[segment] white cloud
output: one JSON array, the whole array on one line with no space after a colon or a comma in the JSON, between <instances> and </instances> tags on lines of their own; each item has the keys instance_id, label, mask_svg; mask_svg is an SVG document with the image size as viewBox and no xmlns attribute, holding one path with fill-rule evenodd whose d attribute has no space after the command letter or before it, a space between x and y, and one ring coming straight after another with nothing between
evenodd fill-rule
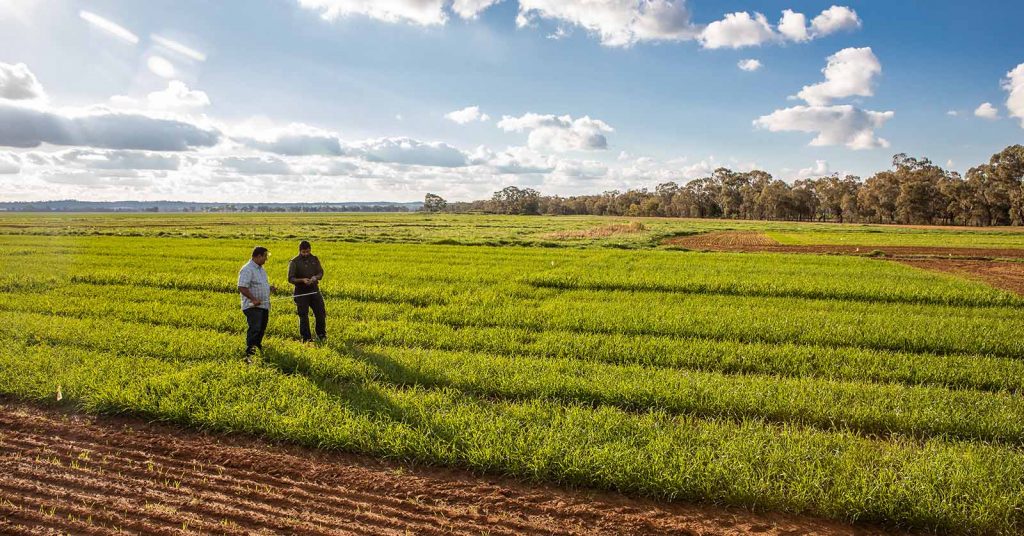
<instances>
[{"instance_id":1,"label":"white cloud","mask_svg":"<svg viewBox=\"0 0 1024 536\"><path fill-rule=\"evenodd\" d=\"M1003 83L1003 87L1008 93L1006 104L1010 116L1020 119L1022 128L1024 128L1024 63L1022 63L1007 73L1007 78Z\"/></svg>"},{"instance_id":2,"label":"white cloud","mask_svg":"<svg viewBox=\"0 0 1024 536\"><path fill-rule=\"evenodd\" d=\"M811 37L807 28L806 16L802 13L798 13L788 9L785 9L778 25L778 31L787 39L794 42L801 42L808 41Z\"/></svg>"},{"instance_id":3,"label":"white cloud","mask_svg":"<svg viewBox=\"0 0 1024 536\"><path fill-rule=\"evenodd\" d=\"M517 25L524 28L537 18L547 19L581 27L599 37L603 45L623 47L646 41L681 41L695 38L699 30L690 21L690 14L683 0L647 0L639 2L632 0L520 0Z\"/></svg>"},{"instance_id":4,"label":"white cloud","mask_svg":"<svg viewBox=\"0 0 1024 536\"><path fill-rule=\"evenodd\" d=\"M96 14L82 9L79 13L80 18L86 21L94 27L99 29L110 35L122 40L133 45L139 42L138 36L122 26Z\"/></svg>"},{"instance_id":5,"label":"white cloud","mask_svg":"<svg viewBox=\"0 0 1024 536\"><path fill-rule=\"evenodd\" d=\"M470 163L474 165L485 165L490 167L499 174L546 174L555 170L555 159L551 156L542 154L527 147L510 147L503 151L496 153L481 145L470 157Z\"/></svg>"},{"instance_id":6,"label":"white cloud","mask_svg":"<svg viewBox=\"0 0 1024 536\"><path fill-rule=\"evenodd\" d=\"M182 151L192 147L213 146L221 139L218 131L179 120L158 118L138 113L121 113L108 110L96 110L85 112L66 111L54 109L39 109L10 105L0 102L0 146L31 148L44 143L69 146L85 146L102 148L168 151Z\"/></svg>"},{"instance_id":7,"label":"white cloud","mask_svg":"<svg viewBox=\"0 0 1024 536\"><path fill-rule=\"evenodd\" d=\"M990 120L998 119L999 116L998 111L990 102L985 102L980 105L974 110L974 115L978 117Z\"/></svg>"},{"instance_id":8,"label":"white cloud","mask_svg":"<svg viewBox=\"0 0 1024 536\"><path fill-rule=\"evenodd\" d=\"M426 166L449 167L459 167L467 165L467 155L451 145L439 142L426 142L404 137L393 137L362 141L349 145L352 153L361 156L367 160L373 162Z\"/></svg>"},{"instance_id":9,"label":"white cloud","mask_svg":"<svg viewBox=\"0 0 1024 536\"><path fill-rule=\"evenodd\" d=\"M451 5L451 10L464 19L471 19L476 18L482 12L489 8L489 7L502 1L503 0L454 0Z\"/></svg>"},{"instance_id":10,"label":"white cloud","mask_svg":"<svg viewBox=\"0 0 1024 536\"><path fill-rule=\"evenodd\" d=\"M176 75L176 70L173 64L164 58L159 56L152 56L147 59L147 66L151 72L163 78L168 79L172 78Z\"/></svg>"},{"instance_id":11,"label":"white cloud","mask_svg":"<svg viewBox=\"0 0 1024 536\"><path fill-rule=\"evenodd\" d=\"M955 164L955 163L952 159L948 159L946 163L946 167L947 169L951 169L954 168Z\"/></svg>"},{"instance_id":12,"label":"white cloud","mask_svg":"<svg viewBox=\"0 0 1024 536\"><path fill-rule=\"evenodd\" d=\"M875 77L881 74L881 65L877 57L873 53L870 47L862 48L846 48L829 57L827 65L822 71L825 76L825 81L817 84L806 86L798 93L798 97L815 106L823 106L828 104L834 99L855 96L872 96Z\"/></svg>"},{"instance_id":13,"label":"white cloud","mask_svg":"<svg viewBox=\"0 0 1024 536\"><path fill-rule=\"evenodd\" d=\"M444 117L459 124L465 124L476 121L485 122L491 119L487 114L481 113L478 106L467 106L469 107L447 113Z\"/></svg>"},{"instance_id":14,"label":"white cloud","mask_svg":"<svg viewBox=\"0 0 1024 536\"><path fill-rule=\"evenodd\" d=\"M445 0L298 0L301 7L320 12L322 18L331 21L341 18L354 15L361 15L388 22L408 22L423 25L445 24L446 18L443 8Z\"/></svg>"},{"instance_id":15,"label":"white cloud","mask_svg":"<svg viewBox=\"0 0 1024 536\"><path fill-rule=\"evenodd\" d=\"M206 93L202 91L189 89L185 83L177 80L169 81L167 89L148 94L147 99L148 104L151 109L162 110L185 110L205 107L210 105L210 101Z\"/></svg>"},{"instance_id":16,"label":"white cloud","mask_svg":"<svg viewBox=\"0 0 1024 536\"><path fill-rule=\"evenodd\" d=\"M568 115L559 116L528 113L520 117L504 116L497 126L507 132L529 132L528 146L536 150L547 150L559 152L574 150L601 150L607 148L607 140L604 134L615 130L606 123L586 116L575 119Z\"/></svg>"},{"instance_id":17,"label":"white cloud","mask_svg":"<svg viewBox=\"0 0 1024 536\"><path fill-rule=\"evenodd\" d=\"M759 60L755 59L745 59L739 61L737 65L741 70L751 72L756 71L762 68L762 64Z\"/></svg>"},{"instance_id":18,"label":"white cloud","mask_svg":"<svg viewBox=\"0 0 1024 536\"><path fill-rule=\"evenodd\" d=\"M756 13L752 16L746 12L729 13L721 20L710 23L699 36L703 46L710 49L725 48L738 48L750 46L757 46L777 39L777 35L768 23L766 17L760 13Z\"/></svg>"},{"instance_id":19,"label":"white cloud","mask_svg":"<svg viewBox=\"0 0 1024 536\"><path fill-rule=\"evenodd\" d=\"M816 160L813 166L806 168L800 169L797 174L797 178L813 178L825 176L830 173L830 166L826 160Z\"/></svg>"},{"instance_id":20,"label":"white cloud","mask_svg":"<svg viewBox=\"0 0 1024 536\"><path fill-rule=\"evenodd\" d=\"M895 115L892 111L880 112L864 110L848 105L824 106L802 106L802 105L775 111L754 121L754 126L774 132L787 131L814 132L818 134L811 142L810 146L823 146L844 145L852 149L869 149L889 146L889 142L875 135L874 130L881 127Z\"/></svg>"},{"instance_id":21,"label":"white cloud","mask_svg":"<svg viewBox=\"0 0 1024 536\"><path fill-rule=\"evenodd\" d=\"M811 23L813 36L825 36L843 30L853 30L861 27L862 23L855 11L847 7L841 6L833 5L814 18Z\"/></svg>"},{"instance_id":22,"label":"white cloud","mask_svg":"<svg viewBox=\"0 0 1024 536\"><path fill-rule=\"evenodd\" d=\"M955 110L950 110L945 113L949 116L954 117L955 117L959 115L959 112Z\"/></svg>"},{"instance_id":23,"label":"white cloud","mask_svg":"<svg viewBox=\"0 0 1024 536\"><path fill-rule=\"evenodd\" d=\"M24 63L10 64L0 62L0 99L18 100L45 99L45 92L35 76Z\"/></svg>"}]
</instances>

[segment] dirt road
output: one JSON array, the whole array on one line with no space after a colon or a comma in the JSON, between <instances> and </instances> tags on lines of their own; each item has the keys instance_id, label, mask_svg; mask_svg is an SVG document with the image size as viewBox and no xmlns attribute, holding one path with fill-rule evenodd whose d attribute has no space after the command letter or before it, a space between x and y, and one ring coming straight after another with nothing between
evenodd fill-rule
<instances>
[{"instance_id":1,"label":"dirt road","mask_svg":"<svg viewBox=\"0 0 1024 536\"><path fill-rule=\"evenodd\" d=\"M0 532L19 534L109 534L113 533L180 534L203 533L226 534L550 534L878 534L874 530L795 516L754 514L738 510L630 499L616 494L569 490L521 483L508 479L477 476L463 471L408 466L364 457L276 445L249 437L213 435L121 417L94 417L0 400Z\"/></svg>"}]
</instances>

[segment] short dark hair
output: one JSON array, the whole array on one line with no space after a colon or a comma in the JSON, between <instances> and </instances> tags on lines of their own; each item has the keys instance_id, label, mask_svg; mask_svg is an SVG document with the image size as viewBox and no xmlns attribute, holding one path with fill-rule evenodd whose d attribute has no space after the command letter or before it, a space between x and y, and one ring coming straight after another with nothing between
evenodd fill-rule
<instances>
[{"instance_id":1,"label":"short dark hair","mask_svg":"<svg viewBox=\"0 0 1024 536\"><path fill-rule=\"evenodd\" d=\"M253 258L268 253L268 249L266 247L258 246L252 250L252 256Z\"/></svg>"},{"instance_id":2,"label":"short dark hair","mask_svg":"<svg viewBox=\"0 0 1024 536\"><path fill-rule=\"evenodd\" d=\"M299 250L304 250L311 249L311 245L309 241L305 240L302 240L299 244Z\"/></svg>"}]
</instances>

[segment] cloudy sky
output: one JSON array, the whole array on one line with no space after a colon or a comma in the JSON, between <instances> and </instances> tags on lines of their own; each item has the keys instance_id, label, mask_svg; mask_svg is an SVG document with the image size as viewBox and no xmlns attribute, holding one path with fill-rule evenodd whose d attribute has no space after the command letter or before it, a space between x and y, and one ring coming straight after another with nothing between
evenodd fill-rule
<instances>
[{"instance_id":1,"label":"cloudy sky","mask_svg":"<svg viewBox=\"0 0 1024 536\"><path fill-rule=\"evenodd\" d=\"M837 172L866 176L887 166L894 152L923 156L962 172L1008 145L1024 141L1024 3L989 0L880 1L596 0L267 0L225 1L0 0L0 200L84 199L89 200L319 201L420 200L430 191L452 200L479 199L508 184L556 194L592 193L694 179L720 167L764 169L785 180Z\"/></svg>"}]
</instances>

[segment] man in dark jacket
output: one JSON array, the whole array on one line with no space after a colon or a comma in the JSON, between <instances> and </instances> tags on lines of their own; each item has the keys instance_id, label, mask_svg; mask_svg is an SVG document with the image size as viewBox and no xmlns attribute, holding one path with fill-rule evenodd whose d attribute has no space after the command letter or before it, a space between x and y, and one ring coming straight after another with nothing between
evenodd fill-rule
<instances>
[{"instance_id":1,"label":"man in dark jacket","mask_svg":"<svg viewBox=\"0 0 1024 536\"><path fill-rule=\"evenodd\" d=\"M311 244L303 239L299 246L299 255L290 260L288 274L288 281L294 285L294 300L296 304L299 321L300 336L303 342L308 342L312 340L309 323L308 313L311 308L315 318L315 330L317 338L321 341L326 341L326 310L323 298L319 291L318 283L324 276L323 269L318 258L311 253Z\"/></svg>"}]
</instances>

